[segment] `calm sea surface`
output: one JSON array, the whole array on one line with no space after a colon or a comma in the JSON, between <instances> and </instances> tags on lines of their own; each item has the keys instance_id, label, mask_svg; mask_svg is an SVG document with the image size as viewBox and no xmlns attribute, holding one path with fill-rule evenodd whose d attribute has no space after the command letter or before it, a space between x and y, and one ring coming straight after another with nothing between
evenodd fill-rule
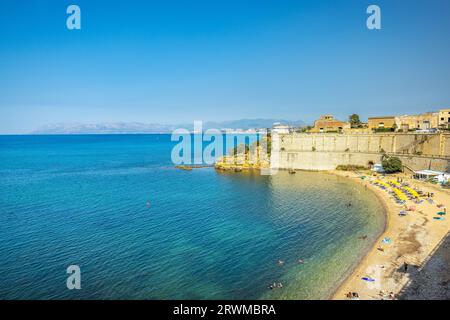
<instances>
[{"instance_id":1,"label":"calm sea surface","mask_svg":"<svg viewBox=\"0 0 450 320\"><path fill-rule=\"evenodd\" d=\"M284 172L271 176L261 176L257 174L220 174L211 167L186 171L175 169L171 161L171 151L174 144L168 135L88 135L84 136L0 136L0 299L116 299L297 299L326 298L370 246L384 226L383 209L374 195L355 183L324 173L302 172L292 175ZM66 285L66 268L73 263L81 267L81 290L67 290ZM283 282L284 288L273 290L267 289L272 282ZM358 240L361 235L369 235L367 240ZM278 260L286 261L281 267Z\"/></svg>"}]
</instances>

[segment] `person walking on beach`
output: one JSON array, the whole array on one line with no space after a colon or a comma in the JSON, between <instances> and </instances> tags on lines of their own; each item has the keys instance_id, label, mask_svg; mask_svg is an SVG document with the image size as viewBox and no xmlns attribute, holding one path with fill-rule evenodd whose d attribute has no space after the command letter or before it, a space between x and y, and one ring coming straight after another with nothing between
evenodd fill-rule
<instances>
[{"instance_id":1,"label":"person walking on beach","mask_svg":"<svg viewBox=\"0 0 450 320\"><path fill-rule=\"evenodd\" d=\"M405 261L404 263L404 271L406 274L408 267L408 265Z\"/></svg>"}]
</instances>

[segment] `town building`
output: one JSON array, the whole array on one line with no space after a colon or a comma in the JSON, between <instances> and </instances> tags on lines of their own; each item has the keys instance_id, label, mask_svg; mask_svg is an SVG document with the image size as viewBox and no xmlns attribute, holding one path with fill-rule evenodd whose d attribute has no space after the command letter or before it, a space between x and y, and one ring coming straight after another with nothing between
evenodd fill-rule
<instances>
[{"instance_id":1,"label":"town building","mask_svg":"<svg viewBox=\"0 0 450 320\"><path fill-rule=\"evenodd\" d=\"M368 126L370 130L384 129L387 130L391 129L393 131L397 128L396 121L396 117L394 116L382 116L380 117L372 117L368 118Z\"/></svg>"},{"instance_id":2,"label":"town building","mask_svg":"<svg viewBox=\"0 0 450 320\"><path fill-rule=\"evenodd\" d=\"M439 112L428 112L423 114L415 115L404 115L396 117L396 122L397 130L402 130L400 131L406 132L416 130L427 130L431 129L438 128L439 122L438 120Z\"/></svg>"},{"instance_id":3,"label":"town building","mask_svg":"<svg viewBox=\"0 0 450 320\"><path fill-rule=\"evenodd\" d=\"M436 129L450 129L450 109L440 109L442 110L431 112L426 112L422 114L394 116L378 117L372 117L368 119L368 125L370 130L384 129L388 130L405 132L412 131L423 130L421 131Z\"/></svg>"},{"instance_id":4,"label":"town building","mask_svg":"<svg viewBox=\"0 0 450 320\"><path fill-rule=\"evenodd\" d=\"M443 129L450 129L450 109L442 109L439 111L438 118L438 128Z\"/></svg>"},{"instance_id":5,"label":"town building","mask_svg":"<svg viewBox=\"0 0 450 320\"><path fill-rule=\"evenodd\" d=\"M346 129L350 129L350 123L341 121L336 119L335 119L333 115L324 115L319 118L319 119L315 121L314 126L309 132L315 133L328 132L341 132Z\"/></svg>"},{"instance_id":6,"label":"town building","mask_svg":"<svg viewBox=\"0 0 450 320\"><path fill-rule=\"evenodd\" d=\"M284 134L289 134L292 130L292 128L290 126L281 124L282 123L274 123L271 130L273 133Z\"/></svg>"}]
</instances>

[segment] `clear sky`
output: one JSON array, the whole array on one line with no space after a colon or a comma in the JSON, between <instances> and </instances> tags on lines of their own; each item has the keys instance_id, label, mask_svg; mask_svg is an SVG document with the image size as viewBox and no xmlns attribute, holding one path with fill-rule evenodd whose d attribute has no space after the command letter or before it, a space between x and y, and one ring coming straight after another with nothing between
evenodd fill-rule
<instances>
[{"instance_id":1,"label":"clear sky","mask_svg":"<svg viewBox=\"0 0 450 320\"><path fill-rule=\"evenodd\" d=\"M72 122L91 123L125 121L176 123L198 120L226 120L246 118L279 118L311 121L324 113L332 113L343 119L355 111L364 119L369 116L424 112L450 106L450 1L446 0L297 0L293 1L279 0L136 1L58 0L1 0L0 5L0 133L25 133L47 123ZM366 10L369 4L378 4L382 11L382 30L373 31L366 29ZM81 7L81 30L68 30L66 26L66 7L75 3Z\"/></svg>"}]
</instances>

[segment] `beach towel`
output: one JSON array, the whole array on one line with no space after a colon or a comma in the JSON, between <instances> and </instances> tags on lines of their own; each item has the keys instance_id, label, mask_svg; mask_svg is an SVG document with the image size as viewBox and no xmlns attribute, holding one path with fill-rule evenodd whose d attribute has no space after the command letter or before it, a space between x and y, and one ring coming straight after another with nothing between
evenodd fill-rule
<instances>
[{"instance_id":1,"label":"beach towel","mask_svg":"<svg viewBox=\"0 0 450 320\"><path fill-rule=\"evenodd\" d=\"M370 282L375 282L375 279L368 277L364 277L360 279L362 279L362 280Z\"/></svg>"}]
</instances>

